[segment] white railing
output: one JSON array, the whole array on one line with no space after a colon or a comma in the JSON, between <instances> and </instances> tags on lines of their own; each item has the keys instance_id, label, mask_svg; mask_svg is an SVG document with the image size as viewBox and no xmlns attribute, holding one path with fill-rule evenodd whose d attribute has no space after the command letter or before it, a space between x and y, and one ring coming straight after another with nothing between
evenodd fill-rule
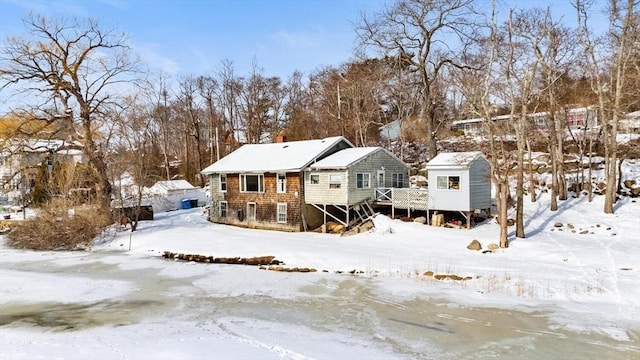
<instances>
[{"instance_id":1,"label":"white railing","mask_svg":"<svg viewBox=\"0 0 640 360\"><path fill-rule=\"evenodd\" d=\"M375 197L376 201L392 201L393 197L392 188L376 188L375 191Z\"/></svg>"},{"instance_id":2,"label":"white railing","mask_svg":"<svg viewBox=\"0 0 640 360\"><path fill-rule=\"evenodd\" d=\"M376 201L391 202L391 205L396 208L419 210L429 210L429 197L427 189L403 188L376 188Z\"/></svg>"}]
</instances>

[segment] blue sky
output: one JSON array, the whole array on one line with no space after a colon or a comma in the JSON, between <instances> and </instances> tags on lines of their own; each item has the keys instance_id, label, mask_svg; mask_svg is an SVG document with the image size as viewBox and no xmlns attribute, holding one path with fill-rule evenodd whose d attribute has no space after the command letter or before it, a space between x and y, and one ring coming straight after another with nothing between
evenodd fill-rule
<instances>
[{"instance_id":1,"label":"blue sky","mask_svg":"<svg viewBox=\"0 0 640 360\"><path fill-rule=\"evenodd\" d=\"M127 33L135 50L152 69L172 76L201 75L218 71L223 60L232 60L237 75L247 75L251 70L254 60L265 74L286 78L297 69L306 74L327 65L338 65L352 58L355 41L354 23L359 20L361 11L378 11L385 5L385 0L185 0L181 1L159 0L67 0L63 1L29 0L0 0L0 37L25 33L21 19L31 12L48 16L61 16L91 17L97 19L101 27L116 29ZM555 13L563 15L572 23L575 16L569 5L569 0L505 0L501 5L505 7L551 6Z\"/></svg>"},{"instance_id":2,"label":"blue sky","mask_svg":"<svg viewBox=\"0 0 640 360\"><path fill-rule=\"evenodd\" d=\"M91 17L97 19L103 28L115 28L128 33L133 46L146 62L167 73L175 75L192 73L197 75L216 70L224 59L232 60L239 74L245 74L249 72L254 61L269 75L287 76L297 70L307 73L324 65L335 65L348 60L351 56L355 37L352 22L357 20L362 9L383 5L383 1L373 0L238 0L134 1L114 0L92 1L42 1L24 0L8 1L0 0L0 36L25 33L21 19L33 11L40 14Z\"/></svg>"}]
</instances>

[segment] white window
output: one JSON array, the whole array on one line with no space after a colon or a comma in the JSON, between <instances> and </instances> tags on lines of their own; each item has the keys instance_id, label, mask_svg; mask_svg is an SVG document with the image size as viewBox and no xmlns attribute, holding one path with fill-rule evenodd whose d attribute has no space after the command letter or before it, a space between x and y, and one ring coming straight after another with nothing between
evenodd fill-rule
<instances>
[{"instance_id":1,"label":"white window","mask_svg":"<svg viewBox=\"0 0 640 360\"><path fill-rule=\"evenodd\" d=\"M356 176L356 188L361 189L370 188L370 174L368 173L357 173Z\"/></svg>"},{"instance_id":2,"label":"white window","mask_svg":"<svg viewBox=\"0 0 640 360\"><path fill-rule=\"evenodd\" d=\"M341 187L341 175L339 174L330 174L329 177L329 188L333 189L337 189Z\"/></svg>"},{"instance_id":3,"label":"white window","mask_svg":"<svg viewBox=\"0 0 640 360\"><path fill-rule=\"evenodd\" d=\"M286 174L282 173L278 173L280 174L277 174L277 192L280 193L286 193Z\"/></svg>"},{"instance_id":4,"label":"white window","mask_svg":"<svg viewBox=\"0 0 640 360\"><path fill-rule=\"evenodd\" d=\"M228 213L228 205L227 201L220 201L219 204L219 216L222 217L227 217Z\"/></svg>"},{"instance_id":5,"label":"white window","mask_svg":"<svg viewBox=\"0 0 640 360\"><path fill-rule=\"evenodd\" d=\"M403 173L396 173L392 174L392 187L395 188L400 188L404 187L405 174Z\"/></svg>"},{"instance_id":6,"label":"white window","mask_svg":"<svg viewBox=\"0 0 640 360\"><path fill-rule=\"evenodd\" d=\"M319 184L319 174L311 174L310 177L310 184Z\"/></svg>"},{"instance_id":7,"label":"white window","mask_svg":"<svg viewBox=\"0 0 640 360\"><path fill-rule=\"evenodd\" d=\"M220 191L222 192L226 192L227 188L227 179L226 174L220 174Z\"/></svg>"},{"instance_id":8,"label":"white window","mask_svg":"<svg viewBox=\"0 0 640 360\"><path fill-rule=\"evenodd\" d=\"M459 190L460 188L460 177L458 176L437 176L437 188L440 189Z\"/></svg>"},{"instance_id":9,"label":"white window","mask_svg":"<svg viewBox=\"0 0 640 360\"><path fill-rule=\"evenodd\" d=\"M280 223L286 223L287 221L287 203L277 203L277 221Z\"/></svg>"},{"instance_id":10,"label":"white window","mask_svg":"<svg viewBox=\"0 0 640 360\"><path fill-rule=\"evenodd\" d=\"M249 174L240 174L240 192L264 192L264 178L262 174L257 175Z\"/></svg>"}]
</instances>

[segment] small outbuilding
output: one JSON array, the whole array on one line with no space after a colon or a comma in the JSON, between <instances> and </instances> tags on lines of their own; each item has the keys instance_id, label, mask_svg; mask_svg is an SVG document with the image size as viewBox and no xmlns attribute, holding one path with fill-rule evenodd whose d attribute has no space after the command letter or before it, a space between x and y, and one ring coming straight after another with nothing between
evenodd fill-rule
<instances>
[{"instance_id":1,"label":"small outbuilding","mask_svg":"<svg viewBox=\"0 0 640 360\"><path fill-rule=\"evenodd\" d=\"M429 201L429 210L454 211L460 212L467 219L467 229L470 225L472 212L484 210L490 215L491 199L491 188L490 165L482 152L478 151L467 152L440 153L426 164L428 175Z\"/></svg>"},{"instance_id":2,"label":"small outbuilding","mask_svg":"<svg viewBox=\"0 0 640 360\"><path fill-rule=\"evenodd\" d=\"M205 190L194 186L186 180L171 180L167 181L158 181L152 186L145 189L144 196L149 202L153 204L153 208L159 211L166 211L205 205L206 201L206 195ZM185 207L188 202L189 207Z\"/></svg>"}]
</instances>

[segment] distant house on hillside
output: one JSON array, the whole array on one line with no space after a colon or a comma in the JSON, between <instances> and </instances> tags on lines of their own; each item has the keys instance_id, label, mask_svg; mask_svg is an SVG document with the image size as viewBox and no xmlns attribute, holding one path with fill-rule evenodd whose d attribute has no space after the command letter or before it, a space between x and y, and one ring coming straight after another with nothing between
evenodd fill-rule
<instances>
[{"instance_id":1,"label":"distant house on hillside","mask_svg":"<svg viewBox=\"0 0 640 360\"><path fill-rule=\"evenodd\" d=\"M632 134L640 134L640 110L633 112L627 113L620 121L620 131L625 133Z\"/></svg>"},{"instance_id":2,"label":"distant house on hillside","mask_svg":"<svg viewBox=\"0 0 640 360\"><path fill-rule=\"evenodd\" d=\"M577 108L571 108L557 112L557 116L565 117L567 127L573 130L584 129L588 129L597 125L597 109L592 107L581 107ZM453 121L451 125L452 130L464 131L464 135L476 136L475 135L483 135L485 131L484 126L486 120L483 118L472 118ZM547 126L547 120L550 116L550 112L539 112L526 115L528 124L531 128L544 130ZM492 116L491 120L495 125L506 124L513 119L511 115Z\"/></svg>"},{"instance_id":3,"label":"distant house on hillside","mask_svg":"<svg viewBox=\"0 0 640 360\"><path fill-rule=\"evenodd\" d=\"M470 224L471 213L477 210L484 210L490 213L491 201L491 188L490 165L482 153L478 151L468 152L440 153L427 163L429 196L429 210L456 211L463 213L467 220L467 228Z\"/></svg>"},{"instance_id":4,"label":"distant house on hillside","mask_svg":"<svg viewBox=\"0 0 640 360\"><path fill-rule=\"evenodd\" d=\"M210 182L211 204L209 218L211 222L251 227L289 231L298 231L316 228L329 218L348 226L358 210L357 203L374 197L373 181L385 181L393 176L394 168L406 179L409 170L400 161L381 148L356 148L343 136L312 140L245 145L204 169L202 173L209 176Z\"/></svg>"},{"instance_id":5,"label":"distant house on hillside","mask_svg":"<svg viewBox=\"0 0 640 360\"><path fill-rule=\"evenodd\" d=\"M401 134L402 128L402 120L398 119L379 127L379 131L380 139L386 141L395 141L399 139Z\"/></svg>"}]
</instances>

